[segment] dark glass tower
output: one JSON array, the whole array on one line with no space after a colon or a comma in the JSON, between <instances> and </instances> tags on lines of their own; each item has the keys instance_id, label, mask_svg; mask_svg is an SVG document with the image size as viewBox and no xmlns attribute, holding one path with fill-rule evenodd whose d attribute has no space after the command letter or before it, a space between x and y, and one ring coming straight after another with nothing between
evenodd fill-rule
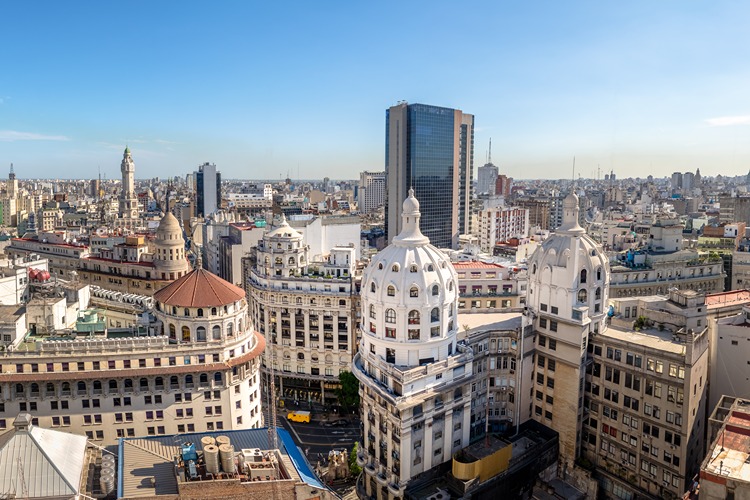
<instances>
[{"instance_id":1,"label":"dark glass tower","mask_svg":"<svg viewBox=\"0 0 750 500\"><path fill-rule=\"evenodd\" d=\"M422 217L421 222L422 233L429 237L432 244L441 248L456 248L459 234L469 232L471 218L470 209L473 172L473 146L474 120L473 116L454 109L420 104L401 103L386 110L386 229L386 235L389 242L401 231L400 211L402 202L408 195L409 188L413 187L420 201Z\"/></svg>"}]
</instances>

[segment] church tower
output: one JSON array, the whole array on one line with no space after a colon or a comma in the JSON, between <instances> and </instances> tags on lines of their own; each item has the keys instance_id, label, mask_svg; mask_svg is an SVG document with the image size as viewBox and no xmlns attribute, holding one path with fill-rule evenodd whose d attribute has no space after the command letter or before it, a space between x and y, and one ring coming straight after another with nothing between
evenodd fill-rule
<instances>
[{"instance_id":1,"label":"church tower","mask_svg":"<svg viewBox=\"0 0 750 500\"><path fill-rule=\"evenodd\" d=\"M389 246L374 257L362 277L362 327L360 348L351 370L360 382L360 390L364 443L357 456L357 463L364 468L364 484L368 497L380 500L402 498L408 481L419 474L452 459L453 454L469 444L472 368L472 350L457 343L457 275L448 257L429 243L429 239L421 233L419 204L411 189L408 198L403 202L402 229Z\"/></svg>"},{"instance_id":2,"label":"church tower","mask_svg":"<svg viewBox=\"0 0 750 500\"><path fill-rule=\"evenodd\" d=\"M134 181L135 166L129 148L126 147L121 164L122 184L122 189L119 200L119 218L126 219L134 220L138 219L138 204L135 192Z\"/></svg>"},{"instance_id":3,"label":"church tower","mask_svg":"<svg viewBox=\"0 0 750 500\"><path fill-rule=\"evenodd\" d=\"M532 418L559 432L560 460L563 471L572 469L573 463L579 453L579 440L584 414L584 393L588 338L607 329L605 320L610 274L609 263L599 244L589 237L579 223L579 201L576 193L571 193L563 200L563 223L552 236L545 240L532 256L529 263L528 314L535 328L535 356L532 394L526 407L530 408L528 418Z\"/></svg>"}]
</instances>

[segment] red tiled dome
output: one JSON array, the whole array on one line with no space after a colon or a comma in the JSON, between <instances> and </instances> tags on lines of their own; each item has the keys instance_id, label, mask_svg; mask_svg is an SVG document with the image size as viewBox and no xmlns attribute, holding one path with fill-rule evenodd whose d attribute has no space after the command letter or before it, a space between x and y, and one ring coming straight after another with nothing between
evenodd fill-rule
<instances>
[{"instance_id":1,"label":"red tiled dome","mask_svg":"<svg viewBox=\"0 0 750 500\"><path fill-rule=\"evenodd\" d=\"M242 299L246 296L245 291L238 287L201 268L197 268L156 292L153 297L158 301L167 305L192 308L205 307L211 307L227 305Z\"/></svg>"}]
</instances>

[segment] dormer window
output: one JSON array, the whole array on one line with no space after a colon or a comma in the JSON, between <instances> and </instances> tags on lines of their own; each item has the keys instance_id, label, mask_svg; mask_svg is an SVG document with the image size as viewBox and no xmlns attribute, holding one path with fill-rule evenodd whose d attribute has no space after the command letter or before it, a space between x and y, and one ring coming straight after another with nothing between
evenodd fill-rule
<instances>
[{"instance_id":1,"label":"dormer window","mask_svg":"<svg viewBox=\"0 0 750 500\"><path fill-rule=\"evenodd\" d=\"M419 296L419 290L416 286L412 286L409 293L410 295L410 297L414 298Z\"/></svg>"},{"instance_id":2,"label":"dormer window","mask_svg":"<svg viewBox=\"0 0 750 500\"><path fill-rule=\"evenodd\" d=\"M392 268L392 272L398 272L399 270L399 268L398 264L393 264Z\"/></svg>"},{"instance_id":3,"label":"dormer window","mask_svg":"<svg viewBox=\"0 0 750 500\"><path fill-rule=\"evenodd\" d=\"M393 285L389 285L387 289L387 295L390 296L395 296L395 292L396 292L395 288Z\"/></svg>"},{"instance_id":4,"label":"dormer window","mask_svg":"<svg viewBox=\"0 0 750 500\"><path fill-rule=\"evenodd\" d=\"M439 289L438 285L433 285L432 288L432 296L438 296L439 294Z\"/></svg>"},{"instance_id":5,"label":"dormer window","mask_svg":"<svg viewBox=\"0 0 750 500\"><path fill-rule=\"evenodd\" d=\"M410 272L413 273L417 273L418 271L418 266L416 264L412 264L410 267Z\"/></svg>"},{"instance_id":6,"label":"dormer window","mask_svg":"<svg viewBox=\"0 0 750 500\"><path fill-rule=\"evenodd\" d=\"M577 298L579 303L585 303L587 300L587 291L584 289L582 289L578 291Z\"/></svg>"},{"instance_id":7,"label":"dormer window","mask_svg":"<svg viewBox=\"0 0 750 500\"><path fill-rule=\"evenodd\" d=\"M580 271L580 282L581 284L585 284L587 281L587 271L588 270L584 269Z\"/></svg>"}]
</instances>

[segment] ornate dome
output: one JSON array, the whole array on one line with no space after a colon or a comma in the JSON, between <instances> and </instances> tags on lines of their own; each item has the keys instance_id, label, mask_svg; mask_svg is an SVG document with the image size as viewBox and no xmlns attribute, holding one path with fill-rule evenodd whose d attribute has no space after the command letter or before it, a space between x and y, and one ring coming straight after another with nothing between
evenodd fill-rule
<instances>
[{"instance_id":1,"label":"ornate dome","mask_svg":"<svg viewBox=\"0 0 750 500\"><path fill-rule=\"evenodd\" d=\"M378 347L384 346L395 351L393 363L400 365L419 365L426 359L443 359L453 353L456 330L456 302L458 294L457 275L448 257L429 243L429 239L420 232L419 225L419 205L412 190L403 205L403 229L390 245L375 256L364 272L362 286L363 330L370 334Z\"/></svg>"},{"instance_id":2,"label":"ornate dome","mask_svg":"<svg viewBox=\"0 0 750 500\"><path fill-rule=\"evenodd\" d=\"M527 300L529 308L536 314L552 314L564 320L584 323L601 321L601 328L594 327L602 332L604 326L603 317L607 303L609 286L609 262L600 245L592 239L578 223L578 197L572 193L565 198L563 204L564 210L563 223L558 230L542 243L529 260L529 294Z\"/></svg>"},{"instance_id":3,"label":"ornate dome","mask_svg":"<svg viewBox=\"0 0 750 500\"><path fill-rule=\"evenodd\" d=\"M156 232L157 238L164 240L173 239L168 236L170 235L179 234L181 235L182 231L180 224L176 217L170 212L167 212L161 220L159 224Z\"/></svg>"},{"instance_id":4,"label":"ornate dome","mask_svg":"<svg viewBox=\"0 0 750 500\"><path fill-rule=\"evenodd\" d=\"M265 235L266 238L274 238L297 239L301 239L303 235L289 225L284 214L282 214L282 218L280 223Z\"/></svg>"}]
</instances>

